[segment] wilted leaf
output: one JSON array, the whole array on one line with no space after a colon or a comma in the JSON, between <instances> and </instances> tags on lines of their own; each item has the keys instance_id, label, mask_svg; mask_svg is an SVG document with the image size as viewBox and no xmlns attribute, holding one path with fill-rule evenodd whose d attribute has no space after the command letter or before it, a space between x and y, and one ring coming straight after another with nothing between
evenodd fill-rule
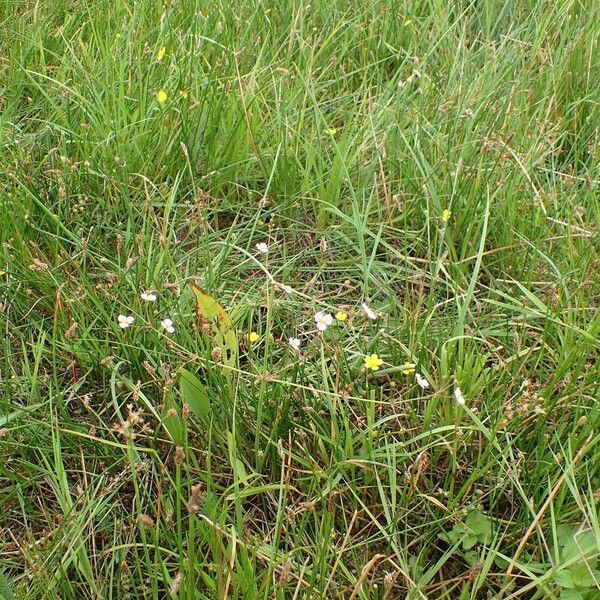
<instances>
[{"instance_id":1,"label":"wilted leaf","mask_svg":"<svg viewBox=\"0 0 600 600\"><path fill-rule=\"evenodd\" d=\"M227 367L234 368L237 364L237 360L239 344L237 336L231 320L227 313L216 300L195 284L189 284L196 298L196 314L200 330L203 331L208 327L213 337L214 346L220 348L223 354L223 362Z\"/></svg>"}]
</instances>

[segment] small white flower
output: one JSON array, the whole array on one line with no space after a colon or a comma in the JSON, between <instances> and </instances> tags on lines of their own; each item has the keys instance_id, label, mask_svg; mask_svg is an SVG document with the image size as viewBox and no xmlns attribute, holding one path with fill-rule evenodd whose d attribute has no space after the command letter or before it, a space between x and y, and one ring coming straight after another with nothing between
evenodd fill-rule
<instances>
[{"instance_id":1,"label":"small white flower","mask_svg":"<svg viewBox=\"0 0 600 600\"><path fill-rule=\"evenodd\" d=\"M326 313L319 311L314 315L314 319L316 323L316 326L318 330L323 332L332 324L334 320L332 314Z\"/></svg>"},{"instance_id":2,"label":"small white flower","mask_svg":"<svg viewBox=\"0 0 600 600\"><path fill-rule=\"evenodd\" d=\"M269 250L268 244L265 242L258 242L255 247L258 251L263 254L267 254Z\"/></svg>"},{"instance_id":3,"label":"small white flower","mask_svg":"<svg viewBox=\"0 0 600 600\"><path fill-rule=\"evenodd\" d=\"M368 318L372 320L377 320L378 316L366 303L362 303L362 308Z\"/></svg>"},{"instance_id":4,"label":"small white flower","mask_svg":"<svg viewBox=\"0 0 600 600\"><path fill-rule=\"evenodd\" d=\"M129 327L133 324L134 320L134 317L130 315L124 315L120 314L122 315L118 315L117 319L119 326L121 329L125 329Z\"/></svg>"},{"instance_id":5,"label":"small white flower","mask_svg":"<svg viewBox=\"0 0 600 600\"><path fill-rule=\"evenodd\" d=\"M291 348L295 351L299 351L301 345L301 341L299 338L294 337L290 338L289 338L288 342Z\"/></svg>"},{"instance_id":6,"label":"small white flower","mask_svg":"<svg viewBox=\"0 0 600 600\"><path fill-rule=\"evenodd\" d=\"M456 401L459 405L465 405L465 399L460 388L456 387L454 390L453 394Z\"/></svg>"},{"instance_id":7,"label":"small white flower","mask_svg":"<svg viewBox=\"0 0 600 600\"><path fill-rule=\"evenodd\" d=\"M146 291L142 291L140 295L141 299L148 302L156 302L158 296L154 293Z\"/></svg>"},{"instance_id":8,"label":"small white flower","mask_svg":"<svg viewBox=\"0 0 600 600\"><path fill-rule=\"evenodd\" d=\"M167 333L172 334L176 331L173 325L173 321L169 318L164 318L166 319L161 320L160 324L161 326Z\"/></svg>"},{"instance_id":9,"label":"small white flower","mask_svg":"<svg viewBox=\"0 0 600 600\"><path fill-rule=\"evenodd\" d=\"M428 380L419 373L417 371L415 374L415 378L417 383L422 389L426 389L430 387L430 384Z\"/></svg>"}]
</instances>

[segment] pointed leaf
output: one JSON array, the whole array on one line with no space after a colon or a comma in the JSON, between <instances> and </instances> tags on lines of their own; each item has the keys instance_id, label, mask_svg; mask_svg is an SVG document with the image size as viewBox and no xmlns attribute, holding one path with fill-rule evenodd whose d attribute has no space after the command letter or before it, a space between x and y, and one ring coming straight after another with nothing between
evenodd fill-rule
<instances>
[{"instance_id":1,"label":"pointed leaf","mask_svg":"<svg viewBox=\"0 0 600 600\"><path fill-rule=\"evenodd\" d=\"M164 405L162 419L162 423L175 444L179 446L183 446L185 441L185 426L181 417L177 410L177 406L172 394L167 394Z\"/></svg>"},{"instance_id":2,"label":"pointed leaf","mask_svg":"<svg viewBox=\"0 0 600 600\"><path fill-rule=\"evenodd\" d=\"M185 369L181 369L180 373L179 386L181 398L182 402L188 405L191 411L204 422L209 423L211 418L211 404L210 397L205 387L196 375Z\"/></svg>"},{"instance_id":3,"label":"pointed leaf","mask_svg":"<svg viewBox=\"0 0 600 600\"><path fill-rule=\"evenodd\" d=\"M492 524L491 519L481 512L479 511L473 511L466 517L466 523L473 535L475 535L480 543L488 543L492 534Z\"/></svg>"}]
</instances>

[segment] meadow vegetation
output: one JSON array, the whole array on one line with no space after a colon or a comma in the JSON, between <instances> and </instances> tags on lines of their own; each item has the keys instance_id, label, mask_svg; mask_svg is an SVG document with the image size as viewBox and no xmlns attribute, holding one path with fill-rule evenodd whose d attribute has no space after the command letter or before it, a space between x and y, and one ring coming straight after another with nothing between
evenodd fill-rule
<instances>
[{"instance_id":1,"label":"meadow vegetation","mask_svg":"<svg viewBox=\"0 0 600 600\"><path fill-rule=\"evenodd\" d=\"M597 0L135 0L4 0L0 6L0 409L0 597L60 600L265 598L594 600L600 597L600 341L600 94L600 6Z\"/></svg>"}]
</instances>

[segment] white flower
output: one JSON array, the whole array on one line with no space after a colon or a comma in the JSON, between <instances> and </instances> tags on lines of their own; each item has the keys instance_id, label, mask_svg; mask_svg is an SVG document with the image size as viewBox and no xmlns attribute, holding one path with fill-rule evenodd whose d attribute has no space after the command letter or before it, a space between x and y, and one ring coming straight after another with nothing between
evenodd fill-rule
<instances>
[{"instance_id":1,"label":"white flower","mask_svg":"<svg viewBox=\"0 0 600 600\"><path fill-rule=\"evenodd\" d=\"M297 351L299 350L301 345L301 341L299 338L293 337L289 338L288 342L290 346L293 350Z\"/></svg>"},{"instance_id":2,"label":"white flower","mask_svg":"<svg viewBox=\"0 0 600 600\"><path fill-rule=\"evenodd\" d=\"M460 388L456 387L454 390L453 394L456 401L459 405L465 405L465 399Z\"/></svg>"},{"instance_id":3,"label":"white flower","mask_svg":"<svg viewBox=\"0 0 600 600\"><path fill-rule=\"evenodd\" d=\"M417 383L422 389L426 389L430 387L430 384L428 380L419 373L417 371L415 374L415 378Z\"/></svg>"},{"instance_id":4,"label":"white flower","mask_svg":"<svg viewBox=\"0 0 600 600\"><path fill-rule=\"evenodd\" d=\"M173 321L169 318L164 318L166 319L161 320L160 324L161 326L167 333L172 334L176 331L173 325Z\"/></svg>"},{"instance_id":5,"label":"white flower","mask_svg":"<svg viewBox=\"0 0 600 600\"><path fill-rule=\"evenodd\" d=\"M134 320L134 316L128 315L128 316L120 314L117 318L118 324L121 329L125 329L129 327L133 324Z\"/></svg>"},{"instance_id":6,"label":"white flower","mask_svg":"<svg viewBox=\"0 0 600 600\"><path fill-rule=\"evenodd\" d=\"M367 317L372 320L377 320L378 316L366 303L362 303L362 307Z\"/></svg>"},{"instance_id":7,"label":"white flower","mask_svg":"<svg viewBox=\"0 0 600 600\"><path fill-rule=\"evenodd\" d=\"M314 319L316 323L317 330L324 332L328 326L332 325L334 320L332 314L326 313L319 311L314 315Z\"/></svg>"},{"instance_id":8,"label":"white flower","mask_svg":"<svg viewBox=\"0 0 600 600\"><path fill-rule=\"evenodd\" d=\"M263 254L267 254L269 250L268 244L265 242L258 242L255 247L258 251Z\"/></svg>"},{"instance_id":9,"label":"white flower","mask_svg":"<svg viewBox=\"0 0 600 600\"><path fill-rule=\"evenodd\" d=\"M155 302L157 299L157 295L154 293L146 291L142 291L140 295L141 299L148 302Z\"/></svg>"}]
</instances>

